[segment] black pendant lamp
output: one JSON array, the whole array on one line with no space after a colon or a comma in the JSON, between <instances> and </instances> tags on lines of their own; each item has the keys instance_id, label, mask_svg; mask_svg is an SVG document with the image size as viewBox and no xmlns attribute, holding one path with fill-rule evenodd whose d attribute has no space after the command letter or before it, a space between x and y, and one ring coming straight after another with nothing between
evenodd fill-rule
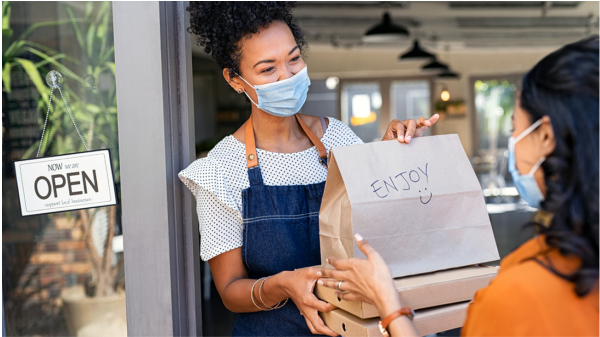
<instances>
[{"instance_id":1,"label":"black pendant lamp","mask_svg":"<svg viewBox=\"0 0 600 337\"><path fill-rule=\"evenodd\" d=\"M456 73L449 69L447 69L445 70L436 77L439 79L443 79L448 80L459 79L460 77L461 76L457 73Z\"/></svg>"},{"instance_id":2,"label":"black pendant lamp","mask_svg":"<svg viewBox=\"0 0 600 337\"><path fill-rule=\"evenodd\" d=\"M382 22L371 28L363 35L362 40L365 42L384 42L388 41L401 39L409 36L409 33L407 29L401 26L392 23L390 15L386 12L383 16Z\"/></svg>"},{"instance_id":3,"label":"black pendant lamp","mask_svg":"<svg viewBox=\"0 0 600 337\"><path fill-rule=\"evenodd\" d=\"M419 40L415 39L413 44L413 48L409 51L401 55L399 58L401 61L412 60L418 60L422 59L435 58L435 55L428 52L424 50L420 47Z\"/></svg>"},{"instance_id":4,"label":"black pendant lamp","mask_svg":"<svg viewBox=\"0 0 600 337\"><path fill-rule=\"evenodd\" d=\"M422 70L431 71L444 71L449 70L449 66L438 61L437 60L435 56L434 56L431 62L425 65L421 68Z\"/></svg>"}]
</instances>

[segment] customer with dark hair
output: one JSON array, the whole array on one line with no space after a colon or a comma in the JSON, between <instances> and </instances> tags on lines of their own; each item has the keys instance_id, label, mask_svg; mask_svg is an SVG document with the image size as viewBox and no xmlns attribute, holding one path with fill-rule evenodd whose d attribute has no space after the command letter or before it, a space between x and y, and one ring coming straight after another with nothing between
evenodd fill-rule
<instances>
[{"instance_id":1,"label":"customer with dark hair","mask_svg":"<svg viewBox=\"0 0 600 337\"><path fill-rule=\"evenodd\" d=\"M599 332L599 140L599 46L598 35L567 45L547 56L526 74L513 116L513 136L509 142L509 169L521 197L531 205L550 213L552 217L548 224L537 224L540 234L522 245L502 260L498 275L487 288L479 290L469 308L462 334L478 336L598 336ZM402 305L392 283L389 269L379 254L358 235L356 241L359 248L367 255L367 259L329 259L330 263L339 270L324 269L323 275L337 280L318 280L333 289L342 281L340 298L348 300L360 300L376 304L381 317L393 319L387 328L392 336L419 335L407 314L408 308L401 311Z\"/></svg>"},{"instance_id":2,"label":"customer with dark hair","mask_svg":"<svg viewBox=\"0 0 600 337\"><path fill-rule=\"evenodd\" d=\"M237 314L233 335L254 336L291 336L319 334L338 335L326 327L317 313L331 311L335 307L317 299L311 291L320 275L320 268L307 268L320 264L319 226L318 217L327 171L327 151L333 147L363 143L349 128L334 118L320 118L297 113L305 102L310 81L304 59L308 47L299 27L292 23L292 2L191 2L189 9L191 16L190 32L198 36L198 41L223 70L223 77L235 91L248 97L252 106L251 116L240 129L218 143L206 158L198 159L178 175L196 197L201 237L201 258L209 263L216 287L226 307ZM412 137L418 137L439 118L391 121L384 139L409 143Z\"/></svg>"}]
</instances>

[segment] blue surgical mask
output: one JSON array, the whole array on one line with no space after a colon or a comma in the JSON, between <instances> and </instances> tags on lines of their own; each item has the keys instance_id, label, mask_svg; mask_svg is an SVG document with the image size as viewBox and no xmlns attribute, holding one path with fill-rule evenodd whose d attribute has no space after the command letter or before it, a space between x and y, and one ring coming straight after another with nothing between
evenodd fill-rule
<instances>
[{"instance_id":1,"label":"blue surgical mask","mask_svg":"<svg viewBox=\"0 0 600 337\"><path fill-rule=\"evenodd\" d=\"M541 191L534 177L534 174L544 161L546 158L545 156L541 157L528 174L524 175L520 174L516 167L515 150L515 145L526 136L542 124L541 118L523 132L516 138L510 136L508 143L509 152L508 163L508 169L512 176L513 181L519 193L520 197L526 201L531 206L535 208L540 208L540 203L544 200L544 196Z\"/></svg>"},{"instance_id":2,"label":"blue surgical mask","mask_svg":"<svg viewBox=\"0 0 600 337\"><path fill-rule=\"evenodd\" d=\"M257 95L258 103L254 102L246 92L245 93L254 105L260 109L272 115L279 117L286 117L291 116L297 113L305 103L310 82L307 72L307 65L303 69L290 78L283 80L266 84L253 86L240 76L238 76L254 89Z\"/></svg>"}]
</instances>

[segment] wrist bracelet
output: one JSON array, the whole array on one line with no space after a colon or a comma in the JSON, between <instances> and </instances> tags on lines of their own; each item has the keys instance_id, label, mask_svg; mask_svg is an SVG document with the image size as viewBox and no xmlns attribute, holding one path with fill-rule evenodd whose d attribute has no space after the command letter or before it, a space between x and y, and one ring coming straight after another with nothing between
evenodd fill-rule
<instances>
[{"instance_id":1,"label":"wrist bracelet","mask_svg":"<svg viewBox=\"0 0 600 337\"><path fill-rule=\"evenodd\" d=\"M398 317L405 315L411 319L411 321L413 320L414 316L414 310L411 309L406 307L402 307L402 308L393 312L386 317L382 320L378 322L378 326L381 333L384 337L388 337L390 336L388 330L387 332L387 328L391 322L392 321Z\"/></svg>"},{"instance_id":2,"label":"wrist bracelet","mask_svg":"<svg viewBox=\"0 0 600 337\"><path fill-rule=\"evenodd\" d=\"M259 278L261 279L256 280L253 285L251 289L251 299L253 303L256 307L262 311L268 310L269 309L264 309L258 306L255 301L254 294L254 290L256 283L257 283L263 278Z\"/></svg>"},{"instance_id":3,"label":"wrist bracelet","mask_svg":"<svg viewBox=\"0 0 600 337\"><path fill-rule=\"evenodd\" d=\"M262 287L265 282L270 276L265 278L264 278L259 287L259 298L262 303L267 309L264 310L272 310L280 308L284 306L287 302L289 298L286 298L285 301L281 302L280 302L272 307L270 307L263 301L261 293Z\"/></svg>"}]
</instances>

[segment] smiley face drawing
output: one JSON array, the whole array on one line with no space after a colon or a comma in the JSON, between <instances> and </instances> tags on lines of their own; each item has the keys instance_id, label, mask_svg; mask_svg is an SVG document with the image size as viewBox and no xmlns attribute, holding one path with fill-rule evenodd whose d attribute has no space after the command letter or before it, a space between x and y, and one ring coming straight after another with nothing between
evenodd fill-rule
<instances>
[{"instance_id":1,"label":"smiley face drawing","mask_svg":"<svg viewBox=\"0 0 600 337\"><path fill-rule=\"evenodd\" d=\"M420 196L420 200L422 204L427 204L431 201L432 197L432 193L430 191L430 195L429 198L425 201L423 200L423 196ZM423 189L426 191L427 191L427 188ZM421 193L421 190L419 190L419 193Z\"/></svg>"}]
</instances>

